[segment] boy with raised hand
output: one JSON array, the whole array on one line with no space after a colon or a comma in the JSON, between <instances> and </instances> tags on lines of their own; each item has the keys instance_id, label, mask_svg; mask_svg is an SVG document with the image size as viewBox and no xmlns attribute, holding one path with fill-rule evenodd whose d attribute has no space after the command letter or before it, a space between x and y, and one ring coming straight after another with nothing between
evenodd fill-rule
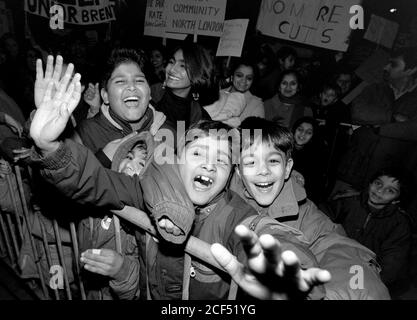
<instances>
[{"instance_id":1,"label":"boy with raised hand","mask_svg":"<svg viewBox=\"0 0 417 320\"><path fill-rule=\"evenodd\" d=\"M48 84L46 92L31 124L31 135L43 157L40 161L43 176L66 195L79 202L92 204L109 209L121 209L127 205L143 208L145 201L157 225L160 220L168 217L181 231L181 235L174 235L167 239L178 244L187 236L191 228L190 219L190 211L197 212L192 234L211 243L220 242L240 258L245 260L241 241L233 232L235 226L247 218L257 217L256 211L248 205L235 193L226 188L232 171L232 150L233 144L230 140L230 127L213 121L200 124L188 134L195 139L183 141L178 148L178 164L157 164L157 159L150 164L141 177L131 177L103 168L91 152L82 146L71 141L61 142L58 139L80 98L80 76L76 74L68 87L70 76L68 71L57 86L56 92L52 95L52 83ZM185 261L183 248L164 241L149 241L146 245L147 275L148 297L155 299L177 299L188 296L193 299L225 299L229 291L229 277L199 261ZM303 268L308 268L316 265L314 257L296 235L276 222L268 231L274 231L274 235L281 243L283 249L291 249L296 253ZM290 291L289 297L322 297L321 287L316 287L326 280L319 277L307 285L301 286L298 280L304 278L300 272L288 272L284 264L284 272L277 275L287 285L282 287L283 292Z\"/></svg>"},{"instance_id":2,"label":"boy with raised hand","mask_svg":"<svg viewBox=\"0 0 417 320\"><path fill-rule=\"evenodd\" d=\"M259 118L248 118L241 124L242 142L241 160L232 184L231 188L240 194L244 195L245 200L250 204L260 213L283 224L300 236L305 242L318 261L320 267L329 271L333 279L325 284L326 294L326 299L389 299L389 293L380 278L374 253L357 242L344 236L344 230L339 226L335 224L314 205L306 196L304 188L291 176L292 164L291 152L293 147L293 137L289 131L273 122ZM245 280L243 271L223 248L216 246L214 252L219 262L223 262L223 266L228 263L235 276L237 282ZM249 246L252 253L249 257L265 268L266 262L257 248L260 244L254 236ZM263 286L255 285L269 292L274 292L273 283L267 282ZM255 135L257 129L262 129L262 135ZM252 271L256 273L256 268L252 266Z\"/></svg>"}]
</instances>

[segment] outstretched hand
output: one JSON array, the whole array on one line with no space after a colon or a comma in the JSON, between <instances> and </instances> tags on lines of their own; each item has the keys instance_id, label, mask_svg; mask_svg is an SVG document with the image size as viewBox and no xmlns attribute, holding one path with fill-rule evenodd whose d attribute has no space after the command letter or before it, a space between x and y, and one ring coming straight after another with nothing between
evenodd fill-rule
<instances>
[{"instance_id":1,"label":"outstretched hand","mask_svg":"<svg viewBox=\"0 0 417 320\"><path fill-rule=\"evenodd\" d=\"M242 225L236 227L235 231L242 241L248 260L248 265L250 273L246 271L243 265L224 247L220 244L216 243L211 246L211 252L219 264L229 273L232 278L245 292L258 299L274 299L278 300L295 299L304 299L314 287L330 281L331 277L330 273L325 270L317 268L311 268L306 270L302 270L298 259L294 252L290 251L285 251L281 253L281 248L279 242L270 235L266 234L258 238L255 233Z\"/></svg>"},{"instance_id":2,"label":"outstretched hand","mask_svg":"<svg viewBox=\"0 0 417 320\"><path fill-rule=\"evenodd\" d=\"M43 75L43 71L40 59L37 60L37 80L42 79L42 85L35 83L35 97L41 97L40 101L30 127L30 134L36 144L44 154L55 151L59 145L58 138L63 131L73 111L80 101L81 95L81 82L80 84L81 75L77 73L72 77L74 67L73 64L69 64L64 76L56 84L56 75L61 73L62 65L62 56L57 56L55 67L53 64L53 57L48 56L45 77ZM45 90L44 85L50 74L53 74L48 83Z\"/></svg>"}]
</instances>

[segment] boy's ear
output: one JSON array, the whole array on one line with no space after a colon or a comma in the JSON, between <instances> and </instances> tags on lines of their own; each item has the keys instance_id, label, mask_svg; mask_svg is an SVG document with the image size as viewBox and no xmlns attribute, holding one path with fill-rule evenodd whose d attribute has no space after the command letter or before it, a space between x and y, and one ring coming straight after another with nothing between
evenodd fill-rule
<instances>
[{"instance_id":1,"label":"boy's ear","mask_svg":"<svg viewBox=\"0 0 417 320\"><path fill-rule=\"evenodd\" d=\"M285 169L285 179L288 179L290 176L293 165L293 159L291 158L290 157L287 161Z\"/></svg>"},{"instance_id":2,"label":"boy's ear","mask_svg":"<svg viewBox=\"0 0 417 320\"><path fill-rule=\"evenodd\" d=\"M106 90L103 87L100 92L101 97L104 103L104 104L108 105L109 103L108 95Z\"/></svg>"}]
</instances>

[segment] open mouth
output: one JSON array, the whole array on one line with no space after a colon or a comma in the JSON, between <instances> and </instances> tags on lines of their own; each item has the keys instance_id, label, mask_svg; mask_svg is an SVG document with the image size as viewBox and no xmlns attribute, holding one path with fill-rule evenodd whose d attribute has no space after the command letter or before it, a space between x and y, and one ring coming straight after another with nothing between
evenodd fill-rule
<instances>
[{"instance_id":1,"label":"open mouth","mask_svg":"<svg viewBox=\"0 0 417 320\"><path fill-rule=\"evenodd\" d=\"M181 79L179 78L174 76L170 74L168 75L168 79L169 79L173 81L178 81Z\"/></svg>"},{"instance_id":2,"label":"open mouth","mask_svg":"<svg viewBox=\"0 0 417 320\"><path fill-rule=\"evenodd\" d=\"M267 182L265 183L256 183L254 184L257 189L261 192L269 192L272 188L274 184L273 182Z\"/></svg>"},{"instance_id":3,"label":"open mouth","mask_svg":"<svg viewBox=\"0 0 417 320\"><path fill-rule=\"evenodd\" d=\"M207 189L211 187L211 186L214 182L214 180L206 176L201 175L197 175L194 179L194 184L197 189Z\"/></svg>"},{"instance_id":4,"label":"open mouth","mask_svg":"<svg viewBox=\"0 0 417 320\"><path fill-rule=\"evenodd\" d=\"M132 107L133 107L137 106L139 101L139 97L135 96L130 96L132 97L128 97L124 99L123 100L123 101L127 106Z\"/></svg>"}]
</instances>

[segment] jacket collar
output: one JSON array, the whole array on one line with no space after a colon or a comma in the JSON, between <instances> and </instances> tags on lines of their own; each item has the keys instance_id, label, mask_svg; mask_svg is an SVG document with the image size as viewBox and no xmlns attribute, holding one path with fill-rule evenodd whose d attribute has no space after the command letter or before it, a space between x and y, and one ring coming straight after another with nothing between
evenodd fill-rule
<instances>
[{"instance_id":1,"label":"jacket collar","mask_svg":"<svg viewBox=\"0 0 417 320\"><path fill-rule=\"evenodd\" d=\"M239 194L243 194L245 199L260 213L267 213L271 217L275 219L279 218L295 216L299 214L299 202L304 201L307 197L305 190L296 180L292 175L284 184L283 188L278 196L270 206L266 208L259 206L245 188L241 179L237 174L235 174L232 183L231 188Z\"/></svg>"}]
</instances>

